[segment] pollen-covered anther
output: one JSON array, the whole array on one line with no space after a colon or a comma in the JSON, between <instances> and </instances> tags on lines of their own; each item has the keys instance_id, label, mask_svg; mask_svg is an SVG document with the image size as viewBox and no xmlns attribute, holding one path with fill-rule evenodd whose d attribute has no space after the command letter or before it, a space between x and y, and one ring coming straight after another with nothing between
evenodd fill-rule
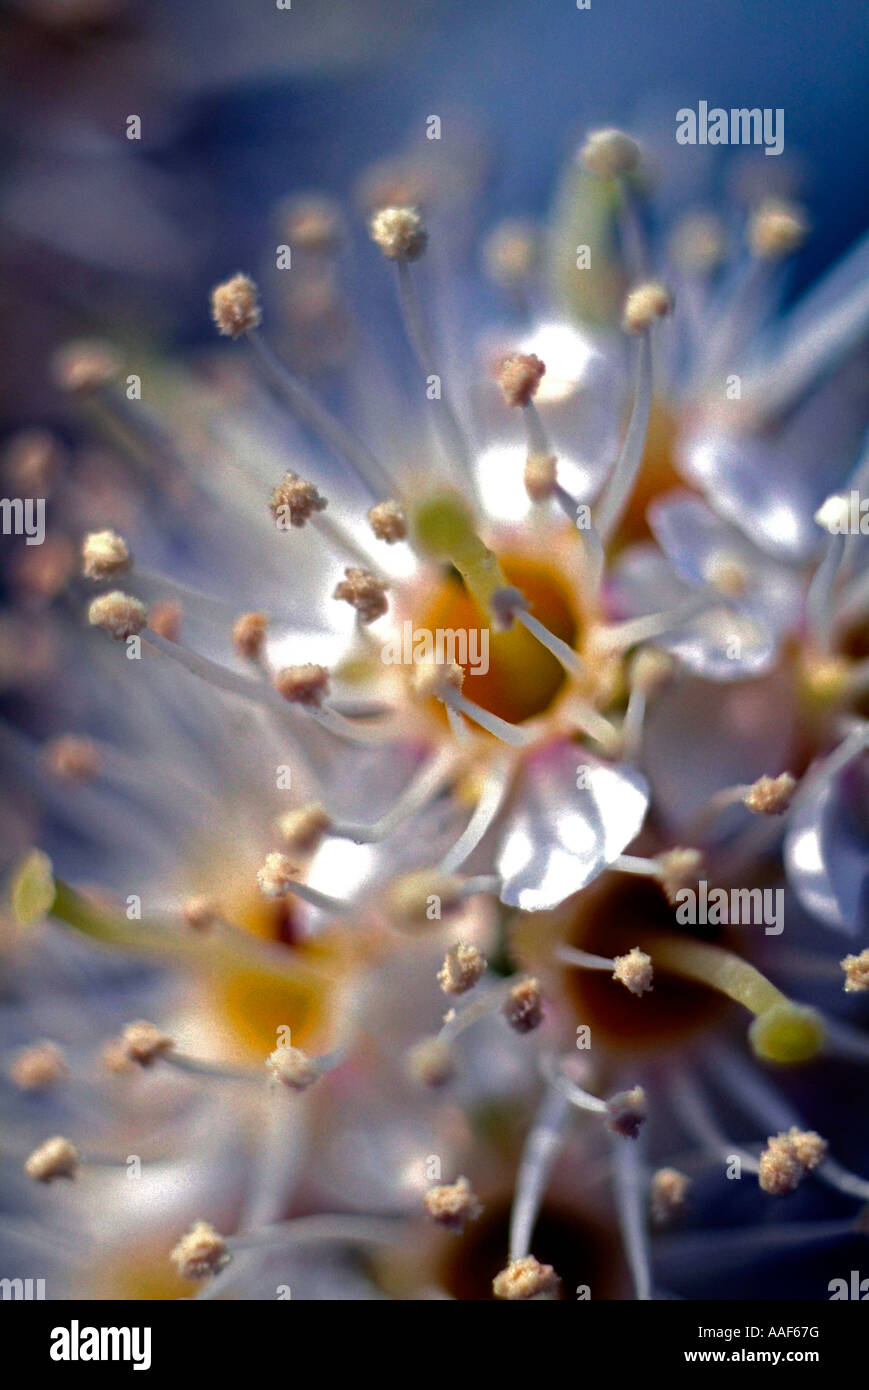
<instances>
[{"instance_id":1,"label":"pollen-covered anther","mask_svg":"<svg viewBox=\"0 0 869 1390\"><path fill-rule=\"evenodd\" d=\"M725 597L740 598L747 592L748 576L744 565L739 558L724 551L718 551L709 556L703 568L703 579Z\"/></svg>"},{"instance_id":2,"label":"pollen-covered anther","mask_svg":"<svg viewBox=\"0 0 869 1390\"><path fill-rule=\"evenodd\" d=\"M261 312L258 301L258 291L255 282L247 275L239 273L212 289L211 300L212 318L220 334L234 339L258 327L261 321Z\"/></svg>"},{"instance_id":3,"label":"pollen-covered anther","mask_svg":"<svg viewBox=\"0 0 869 1390\"><path fill-rule=\"evenodd\" d=\"M437 975L441 990L446 994L461 995L473 988L487 970L487 961L477 947L470 943L459 942L446 953L443 964Z\"/></svg>"},{"instance_id":4,"label":"pollen-covered anther","mask_svg":"<svg viewBox=\"0 0 869 1390\"><path fill-rule=\"evenodd\" d=\"M298 868L288 856L278 851L268 853L256 876L259 887L264 896L270 898L278 898L286 895L291 889L298 874Z\"/></svg>"},{"instance_id":5,"label":"pollen-covered anther","mask_svg":"<svg viewBox=\"0 0 869 1390\"><path fill-rule=\"evenodd\" d=\"M751 786L743 798L743 804L754 814L772 816L784 814L788 810L793 799L797 784L796 780L792 774L785 772L776 777L762 776Z\"/></svg>"},{"instance_id":6,"label":"pollen-covered anther","mask_svg":"<svg viewBox=\"0 0 869 1390\"><path fill-rule=\"evenodd\" d=\"M444 1086L452 1079L455 1073L454 1061L449 1046L437 1037L430 1037L423 1040L411 1048L406 1055L405 1063L408 1076L412 1081L434 1089Z\"/></svg>"},{"instance_id":7,"label":"pollen-covered anther","mask_svg":"<svg viewBox=\"0 0 869 1390\"><path fill-rule=\"evenodd\" d=\"M749 226L749 245L754 255L762 259L775 260L792 253L802 245L808 233L808 226L804 213L796 206L780 199L767 199L756 209Z\"/></svg>"},{"instance_id":8,"label":"pollen-covered anther","mask_svg":"<svg viewBox=\"0 0 869 1390\"><path fill-rule=\"evenodd\" d=\"M407 532L407 518L401 506L395 499L388 499L372 507L368 513L368 520L376 538L388 544L393 544L406 538Z\"/></svg>"},{"instance_id":9,"label":"pollen-covered anther","mask_svg":"<svg viewBox=\"0 0 869 1390\"><path fill-rule=\"evenodd\" d=\"M681 1212L685 1205L687 1194L691 1185L691 1179L677 1169L664 1167L656 1171L652 1179L650 1197L651 1215L656 1224L665 1225Z\"/></svg>"},{"instance_id":10,"label":"pollen-covered anther","mask_svg":"<svg viewBox=\"0 0 869 1390\"><path fill-rule=\"evenodd\" d=\"M672 312L673 300L669 290L659 282L647 282L636 287L627 294L624 306L622 324L625 332L636 335L650 328L655 320L664 318Z\"/></svg>"},{"instance_id":11,"label":"pollen-covered anther","mask_svg":"<svg viewBox=\"0 0 869 1390\"><path fill-rule=\"evenodd\" d=\"M167 641L178 642L181 632L181 628L184 612L182 604L177 599L162 599L152 604L149 610L148 625L153 632Z\"/></svg>"},{"instance_id":12,"label":"pollen-covered anther","mask_svg":"<svg viewBox=\"0 0 869 1390\"><path fill-rule=\"evenodd\" d=\"M458 911L463 902L462 890L464 881L460 876L440 873L433 869L423 869L410 872L394 880L389 891L387 904L390 915L397 923L410 927L424 926L429 922L438 922Z\"/></svg>"},{"instance_id":13,"label":"pollen-covered anther","mask_svg":"<svg viewBox=\"0 0 869 1390\"><path fill-rule=\"evenodd\" d=\"M544 362L535 354L516 353L503 358L498 366L497 380L506 404L511 407L527 407L533 399L546 370Z\"/></svg>"},{"instance_id":14,"label":"pollen-covered anther","mask_svg":"<svg viewBox=\"0 0 869 1390\"><path fill-rule=\"evenodd\" d=\"M232 642L237 655L247 660L256 661L262 656L269 621L264 613L251 611L241 614L234 623L232 629Z\"/></svg>"},{"instance_id":15,"label":"pollen-covered anther","mask_svg":"<svg viewBox=\"0 0 869 1390\"><path fill-rule=\"evenodd\" d=\"M110 529L88 533L82 543L82 571L85 577L95 580L112 578L129 570L132 562L130 552L124 539L117 533Z\"/></svg>"},{"instance_id":16,"label":"pollen-covered anther","mask_svg":"<svg viewBox=\"0 0 869 1390\"><path fill-rule=\"evenodd\" d=\"M25 1174L37 1182L54 1182L54 1178L74 1178L78 1171L79 1157L78 1149L60 1134L56 1134L52 1139L46 1139L45 1143L34 1149L24 1166Z\"/></svg>"},{"instance_id":17,"label":"pollen-covered anther","mask_svg":"<svg viewBox=\"0 0 869 1390\"><path fill-rule=\"evenodd\" d=\"M651 647L639 650L631 662L630 671L630 685L648 694L653 693L666 683L674 672L675 663L669 654Z\"/></svg>"},{"instance_id":18,"label":"pollen-covered anther","mask_svg":"<svg viewBox=\"0 0 869 1390\"><path fill-rule=\"evenodd\" d=\"M44 1039L20 1051L11 1063L8 1074L12 1083L22 1091L35 1092L48 1090L69 1077L69 1071L63 1052L55 1043Z\"/></svg>"},{"instance_id":19,"label":"pollen-covered anther","mask_svg":"<svg viewBox=\"0 0 869 1390\"><path fill-rule=\"evenodd\" d=\"M321 495L315 485L292 472L287 472L273 490L269 500L269 507L278 525L284 525L287 521L292 527L302 528L313 514L325 510L328 504L326 499Z\"/></svg>"},{"instance_id":20,"label":"pollen-covered anther","mask_svg":"<svg viewBox=\"0 0 869 1390\"><path fill-rule=\"evenodd\" d=\"M137 1020L127 1025L122 1032L121 1040L128 1058L143 1067L148 1067L174 1047L173 1039L151 1022L144 1020Z\"/></svg>"},{"instance_id":21,"label":"pollen-covered anther","mask_svg":"<svg viewBox=\"0 0 869 1390\"><path fill-rule=\"evenodd\" d=\"M100 627L116 640L125 640L131 636L139 635L147 624L148 614L146 607L140 600L120 590L116 590L99 596L92 600L88 608L88 621L91 626Z\"/></svg>"},{"instance_id":22,"label":"pollen-covered anther","mask_svg":"<svg viewBox=\"0 0 869 1390\"><path fill-rule=\"evenodd\" d=\"M641 995L653 988L653 967L651 957L636 946L627 953L614 958L614 969L612 978L622 984L634 995Z\"/></svg>"},{"instance_id":23,"label":"pollen-covered anther","mask_svg":"<svg viewBox=\"0 0 869 1390\"><path fill-rule=\"evenodd\" d=\"M814 522L831 535L847 534L850 523L850 499L842 494L830 494L814 514Z\"/></svg>"},{"instance_id":24,"label":"pollen-covered anther","mask_svg":"<svg viewBox=\"0 0 869 1390\"><path fill-rule=\"evenodd\" d=\"M60 388L70 393L84 395L93 394L116 381L121 369L121 361L117 350L109 343L99 340L79 340L66 345L54 354L51 365L54 379Z\"/></svg>"},{"instance_id":25,"label":"pollen-covered anther","mask_svg":"<svg viewBox=\"0 0 869 1390\"><path fill-rule=\"evenodd\" d=\"M409 206L381 208L371 219L369 229L371 238L387 259L398 261L414 261L424 253L428 240L428 234L418 209Z\"/></svg>"},{"instance_id":26,"label":"pollen-covered anther","mask_svg":"<svg viewBox=\"0 0 869 1390\"><path fill-rule=\"evenodd\" d=\"M759 1161L759 1184L762 1190L773 1196L787 1195L794 1191L806 1174L816 1168L827 1157L828 1145L815 1131L801 1131L793 1126L789 1131L770 1137Z\"/></svg>"},{"instance_id":27,"label":"pollen-covered anther","mask_svg":"<svg viewBox=\"0 0 869 1390\"><path fill-rule=\"evenodd\" d=\"M633 172L640 161L640 145L622 130L609 129L605 130L594 130L588 136L578 156L590 174L595 174L602 179L614 179Z\"/></svg>"},{"instance_id":28,"label":"pollen-covered anther","mask_svg":"<svg viewBox=\"0 0 869 1390\"><path fill-rule=\"evenodd\" d=\"M302 665L285 667L278 670L274 677L274 686L283 698L292 703L296 703L306 706L319 706L328 692L329 684L329 670L318 664L308 663Z\"/></svg>"},{"instance_id":29,"label":"pollen-covered anther","mask_svg":"<svg viewBox=\"0 0 869 1390\"><path fill-rule=\"evenodd\" d=\"M448 696L451 690L461 690L464 680L463 668L453 661L439 661L431 658L417 661L413 669L413 688L416 695L421 699L435 698L444 699Z\"/></svg>"},{"instance_id":30,"label":"pollen-covered anther","mask_svg":"<svg viewBox=\"0 0 869 1390\"><path fill-rule=\"evenodd\" d=\"M190 927L197 931L208 931L218 924L220 920L220 915L213 900L203 895L195 895L188 898L184 903L182 909L182 916Z\"/></svg>"},{"instance_id":31,"label":"pollen-covered anther","mask_svg":"<svg viewBox=\"0 0 869 1390\"><path fill-rule=\"evenodd\" d=\"M844 990L849 993L866 992L869 988L869 947L857 955L849 954L839 963L845 974Z\"/></svg>"},{"instance_id":32,"label":"pollen-covered anther","mask_svg":"<svg viewBox=\"0 0 869 1390\"><path fill-rule=\"evenodd\" d=\"M614 1095L607 1101L608 1128L613 1132L627 1138L636 1139L647 1118L646 1096L642 1087L637 1086Z\"/></svg>"},{"instance_id":33,"label":"pollen-covered anther","mask_svg":"<svg viewBox=\"0 0 869 1390\"><path fill-rule=\"evenodd\" d=\"M545 502L553 495L557 482L557 458L555 454L533 453L528 455L525 464L523 478L526 493L531 501L537 503Z\"/></svg>"},{"instance_id":34,"label":"pollen-covered anther","mask_svg":"<svg viewBox=\"0 0 869 1390\"><path fill-rule=\"evenodd\" d=\"M503 1013L512 1030L524 1035L539 1027L543 1019L543 1004L539 981L533 977L518 982L510 991L503 1007Z\"/></svg>"},{"instance_id":35,"label":"pollen-covered anther","mask_svg":"<svg viewBox=\"0 0 869 1390\"><path fill-rule=\"evenodd\" d=\"M278 832L283 843L289 848L308 853L315 851L332 825L331 819L322 806L317 803L311 803L283 813L276 822Z\"/></svg>"},{"instance_id":36,"label":"pollen-covered anther","mask_svg":"<svg viewBox=\"0 0 869 1390\"><path fill-rule=\"evenodd\" d=\"M102 760L98 749L91 739L81 735L65 734L51 740L43 750L44 765L49 774L62 782L75 783L83 783L95 779L100 773Z\"/></svg>"},{"instance_id":37,"label":"pollen-covered anther","mask_svg":"<svg viewBox=\"0 0 869 1390\"><path fill-rule=\"evenodd\" d=\"M345 571L345 579L338 584L333 592L333 598L347 602L354 608L363 624L370 624L388 612L388 602L386 594L390 586L388 582L362 567L347 567Z\"/></svg>"},{"instance_id":38,"label":"pollen-covered anther","mask_svg":"<svg viewBox=\"0 0 869 1390\"><path fill-rule=\"evenodd\" d=\"M189 1280L200 1281L213 1276L228 1263L231 1257L224 1239L209 1223L199 1219L181 1238L171 1252L170 1259L182 1277Z\"/></svg>"},{"instance_id":39,"label":"pollen-covered anther","mask_svg":"<svg viewBox=\"0 0 869 1390\"><path fill-rule=\"evenodd\" d=\"M301 1049L288 1045L278 1046L266 1059L266 1066L272 1080L295 1092L302 1092L312 1085L320 1078L321 1072L315 1062Z\"/></svg>"},{"instance_id":40,"label":"pollen-covered anther","mask_svg":"<svg viewBox=\"0 0 869 1390\"><path fill-rule=\"evenodd\" d=\"M483 258L486 271L492 280L501 285L510 288L520 284L529 277L536 268L539 258L539 240L534 228L524 222L512 220L503 223L491 232L483 245Z\"/></svg>"},{"instance_id":41,"label":"pollen-covered anther","mask_svg":"<svg viewBox=\"0 0 869 1390\"><path fill-rule=\"evenodd\" d=\"M658 855L656 859L660 872L660 882L670 903L675 903L677 893L681 890L696 884L702 871L703 859L700 851L692 848L676 847Z\"/></svg>"},{"instance_id":42,"label":"pollen-covered anther","mask_svg":"<svg viewBox=\"0 0 869 1390\"><path fill-rule=\"evenodd\" d=\"M434 1222L457 1234L461 1234L468 1222L476 1219L482 1212L483 1208L466 1177L460 1175L455 1183L439 1185L428 1190L424 1195L424 1204L427 1212Z\"/></svg>"},{"instance_id":43,"label":"pollen-covered anther","mask_svg":"<svg viewBox=\"0 0 869 1390\"><path fill-rule=\"evenodd\" d=\"M495 1277L492 1288L496 1298L512 1301L547 1300L558 1299L561 1282L553 1267L549 1265L541 1264L532 1254L513 1261Z\"/></svg>"},{"instance_id":44,"label":"pollen-covered anther","mask_svg":"<svg viewBox=\"0 0 869 1390\"><path fill-rule=\"evenodd\" d=\"M344 238L344 225L340 207L330 198L316 194L298 195L287 200L280 209L282 233L292 248L323 255L333 253L339 249Z\"/></svg>"},{"instance_id":45,"label":"pollen-covered anther","mask_svg":"<svg viewBox=\"0 0 869 1390\"><path fill-rule=\"evenodd\" d=\"M675 264L685 273L699 275L711 273L723 262L726 249L725 235L720 220L708 214L699 213L687 216L677 227L671 245L671 253Z\"/></svg>"}]
</instances>

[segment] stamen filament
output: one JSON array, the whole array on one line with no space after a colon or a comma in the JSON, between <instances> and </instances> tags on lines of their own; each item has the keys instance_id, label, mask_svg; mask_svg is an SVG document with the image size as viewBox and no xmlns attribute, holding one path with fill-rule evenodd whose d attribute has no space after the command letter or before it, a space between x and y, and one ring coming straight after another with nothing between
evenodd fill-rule
<instances>
[{"instance_id":1,"label":"stamen filament","mask_svg":"<svg viewBox=\"0 0 869 1390\"><path fill-rule=\"evenodd\" d=\"M435 424L448 460L454 465L457 461L466 473L470 473L470 450L457 416L445 396L442 375L437 371L433 346L411 266L407 261L401 260L395 262L399 304L407 336L424 377L437 376L441 381L441 397L432 401Z\"/></svg>"},{"instance_id":2,"label":"stamen filament","mask_svg":"<svg viewBox=\"0 0 869 1390\"><path fill-rule=\"evenodd\" d=\"M299 421L317 435L341 461L349 464L376 498L395 495L395 486L388 472L372 452L318 401L275 354L259 331L251 331L246 336L252 351L267 380L288 405Z\"/></svg>"},{"instance_id":3,"label":"stamen filament","mask_svg":"<svg viewBox=\"0 0 869 1390\"><path fill-rule=\"evenodd\" d=\"M631 1273L637 1301L649 1301L652 1297L652 1285L649 1243L646 1216L646 1185L641 1154L635 1145L614 1141L613 1152L615 1197L625 1254Z\"/></svg>"},{"instance_id":4,"label":"stamen filament","mask_svg":"<svg viewBox=\"0 0 869 1390\"><path fill-rule=\"evenodd\" d=\"M596 527L604 546L610 540L627 506L642 459L651 409L653 384L651 331L647 327L639 336L635 392L629 424L618 458L595 510Z\"/></svg>"},{"instance_id":5,"label":"stamen filament","mask_svg":"<svg viewBox=\"0 0 869 1390\"><path fill-rule=\"evenodd\" d=\"M570 1103L566 1096L553 1086L547 1086L537 1114L525 1140L520 1158L510 1222L509 1241L509 1262L524 1258L530 1253L533 1231L543 1198L545 1188L563 1137L570 1111Z\"/></svg>"},{"instance_id":6,"label":"stamen filament","mask_svg":"<svg viewBox=\"0 0 869 1390\"><path fill-rule=\"evenodd\" d=\"M515 747L525 747L531 742L533 736L484 709L469 700L459 691L453 688L444 693L441 697L446 703L501 740Z\"/></svg>"},{"instance_id":7,"label":"stamen filament","mask_svg":"<svg viewBox=\"0 0 869 1390\"><path fill-rule=\"evenodd\" d=\"M443 857L438 867L440 873L453 873L459 868L478 846L501 809L510 785L511 773L509 764L504 760L495 764L489 772L480 797L466 828L452 847Z\"/></svg>"}]
</instances>

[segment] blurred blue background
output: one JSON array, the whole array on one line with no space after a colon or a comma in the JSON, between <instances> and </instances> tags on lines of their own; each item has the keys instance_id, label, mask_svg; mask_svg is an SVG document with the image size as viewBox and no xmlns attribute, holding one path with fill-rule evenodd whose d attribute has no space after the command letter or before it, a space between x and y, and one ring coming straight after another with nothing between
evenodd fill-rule
<instances>
[{"instance_id":1,"label":"blurred blue background","mask_svg":"<svg viewBox=\"0 0 869 1390\"><path fill-rule=\"evenodd\" d=\"M838 255L866 226L867 144L866 19L861 0L719 0L595 0L582 12L572 0L298 0L286 11L264 0L15 0L3 10L0 50L4 71L0 235L6 268L0 288L19 316L15 361L9 365L0 405L9 423L27 423L47 404L41 362L54 343L92 314L98 322L134 320L188 344L209 336L206 290L227 268L254 267L268 239L268 214L278 196L315 185L346 195L364 166L421 135L426 114L473 113L490 157L484 220L489 225L505 213L542 213L579 134L591 124L619 122L638 134L673 140L676 109L698 103L784 108L786 155L766 164L797 164L815 230L796 270L795 289ZM719 197L727 165L742 152L723 149L706 172L710 194ZM142 142L124 139L125 118L132 112L142 117Z\"/></svg>"}]
</instances>

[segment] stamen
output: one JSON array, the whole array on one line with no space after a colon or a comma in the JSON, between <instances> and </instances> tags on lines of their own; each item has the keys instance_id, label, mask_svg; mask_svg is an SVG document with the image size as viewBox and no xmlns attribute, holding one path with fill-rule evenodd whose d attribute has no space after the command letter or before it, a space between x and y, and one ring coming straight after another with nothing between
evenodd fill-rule
<instances>
[{"instance_id":1,"label":"stamen","mask_svg":"<svg viewBox=\"0 0 869 1390\"><path fill-rule=\"evenodd\" d=\"M368 512L368 519L376 538L390 545L405 539L407 534L407 520L400 503L392 499L374 505Z\"/></svg>"},{"instance_id":2,"label":"stamen","mask_svg":"<svg viewBox=\"0 0 869 1390\"><path fill-rule=\"evenodd\" d=\"M84 783L92 781L99 776L102 768L102 757L96 745L87 737L70 734L59 736L49 741L42 749L42 760L47 772L59 781L73 783Z\"/></svg>"},{"instance_id":3,"label":"stamen","mask_svg":"<svg viewBox=\"0 0 869 1390\"><path fill-rule=\"evenodd\" d=\"M399 303L406 333L423 377L427 379L436 376L442 382L440 399L432 398L433 419L448 461L453 465L458 463L467 475L470 469L470 450L461 425L446 395L442 379L442 373L438 371L434 349L412 270L407 259L396 260L396 271Z\"/></svg>"},{"instance_id":4,"label":"stamen","mask_svg":"<svg viewBox=\"0 0 869 1390\"><path fill-rule=\"evenodd\" d=\"M287 472L273 490L269 500L269 508L277 523L284 523L288 521L291 526L301 529L314 513L324 511L328 504L313 484L303 479L293 472Z\"/></svg>"},{"instance_id":5,"label":"stamen","mask_svg":"<svg viewBox=\"0 0 869 1390\"><path fill-rule=\"evenodd\" d=\"M540 1264L534 1256L528 1255L523 1258L513 1261L495 1277L492 1288L496 1298L512 1301L550 1301L558 1298L562 1282L551 1266Z\"/></svg>"},{"instance_id":6,"label":"stamen","mask_svg":"<svg viewBox=\"0 0 869 1390\"><path fill-rule=\"evenodd\" d=\"M356 567L345 568L345 579L338 584L333 592L333 598L345 601L353 607L359 616L359 621L367 625L382 617L388 610L388 601L385 594L390 586L386 581L373 574L370 570Z\"/></svg>"},{"instance_id":7,"label":"stamen","mask_svg":"<svg viewBox=\"0 0 869 1390\"><path fill-rule=\"evenodd\" d=\"M611 971L613 979L624 985L632 993L639 996L652 989L653 971L651 958L635 946L626 954L612 958L608 958L585 952L569 946L560 946L555 953L556 958L563 963L582 969Z\"/></svg>"},{"instance_id":8,"label":"stamen","mask_svg":"<svg viewBox=\"0 0 869 1390\"><path fill-rule=\"evenodd\" d=\"M623 758L629 762L637 761L641 753L646 713L649 696L658 690L671 676L674 666L673 659L665 652L647 648L638 652L632 660L629 675L630 690L621 732L621 749Z\"/></svg>"},{"instance_id":9,"label":"stamen","mask_svg":"<svg viewBox=\"0 0 869 1390\"><path fill-rule=\"evenodd\" d=\"M321 405L279 359L256 330L261 320L256 285L248 277L239 275L212 291L212 311L219 332L231 337L246 336L255 359L266 380L287 405L301 424L315 433L340 460L350 466L375 495L392 494L393 488L388 473L370 450Z\"/></svg>"},{"instance_id":10,"label":"stamen","mask_svg":"<svg viewBox=\"0 0 869 1390\"><path fill-rule=\"evenodd\" d=\"M113 591L95 598L88 607L88 622L93 626L101 627L115 640L122 641L132 636L141 634L147 622L147 609L140 601L121 591Z\"/></svg>"},{"instance_id":11,"label":"stamen","mask_svg":"<svg viewBox=\"0 0 869 1390\"><path fill-rule=\"evenodd\" d=\"M653 367L650 325L654 318L668 311L669 300L662 288L645 286L634 292L634 297L629 296L625 312L629 331L640 334L637 360L634 399L628 426L616 463L595 509L594 519L597 531L604 546L611 538L626 509L642 461L650 415L653 387Z\"/></svg>"},{"instance_id":12,"label":"stamen","mask_svg":"<svg viewBox=\"0 0 869 1390\"><path fill-rule=\"evenodd\" d=\"M96 580L101 580L114 577L129 570L132 563L130 552L124 539L114 531L108 529L87 534L82 543L82 570L85 577Z\"/></svg>"},{"instance_id":13,"label":"stamen","mask_svg":"<svg viewBox=\"0 0 869 1390\"><path fill-rule=\"evenodd\" d=\"M864 992L869 990L869 947L857 955L849 954L839 963L845 975L844 991L848 993Z\"/></svg>"},{"instance_id":14,"label":"stamen","mask_svg":"<svg viewBox=\"0 0 869 1390\"><path fill-rule=\"evenodd\" d=\"M519 1163L510 1221L509 1242L509 1260L511 1265L529 1256L534 1227L549 1177L566 1128L570 1110L569 1099L557 1087L549 1086L545 1090L540 1106L524 1143Z\"/></svg>"},{"instance_id":15,"label":"stamen","mask_svg":"<svg viewBox=\"0 0 869 1390\"><path fill-rule=\"evenodd\" d=\"M782 200L767 199L758 207L751 220L748 233L750 249L757 258L765 260L778 260L796 251L803 243L808 232L808 227L801 209Z\"/></svg>"},{"instance_id":16,"label":"stamen","mask_svg":"<svg viewBox=\"0 0 869 1390\"><path fill-rule=\"evenodd\" d=\"M796 792L797 783L792 774L785 772L776 776L764 775L751 784L739 784L719 790L697 811L688 828L691 838L699 839L708 833L718 816L732 806L741 804L754 815L774 817L784 815L789 808Z\"/></svg>"},{"instance_id":17,"label":"stamen","mask_svg":"<svg viewBox=\"0 0 869 1390\"><path fill-rule=\"evenodd\" d=\"M665 636L677 631L693 618L720 605L705 595L689 599L686 603L674 609L612 624L602 629L597 640L604 651L626 651L633 646Z\"/></svg>"},{"instance_id":18,"label":"stamen","mask_svg":"<svg viewBox=\"0 0 869 1390\"><path fill-rule=\"evenodd\" d=\"M467 826L457 841L441 860L439 867L440 873L449 874L455 872L473 852L481 842L503 805L512 780L512 770L506 758L491 767L486 776L482 793Z\"/></svg>"},{"instance_id":19,"label":"stamen","mask_svg":"<svg viewBox=\"0 0 869 1390\"><path fill-rule=\"evenodd\" d=\"M646 1188L641 1157L632 1145L618 1144L614 1153L614 1180L616 1204L625 1252L633 1281L636 1300L649 1301L652 1297L651 1262L646 1217Z\"/></svg>"},{"instance_id":20,"label":"stamen","mask_svg":"<svg viewBox=\"0 0 869 1390\"><path fill-rule=\"evenodd\" d=\"M691 1178L674 1168L661 1168L653 1175L650 1194L650 1210L653 1222L659 1226L666 1226L681 1214L686 1204L686 1198L691 1186Z\"/></svg>"},{"instance_id":21,"label":"stamen","mask_svg":"<svg viewBox=\"0 0 869 1390\"><path fill-rule=\"evenodd\" d=\"M789 1131L770 1137L759 1159L759 1184L762 1190L773 1196L788 1195L793 1192L808 1172L812 1171L823 1162L827 1154L827 1143L814 1131L803 1131L792 1127Z\"/></svg>"},{"instance_id":22,"label":"stamen","mask_svg":"<svg viewBox=\"0 0 869 1390\"><path fill-rule=\"evenodd\" d=\"M69 1070L62 1050L54 1043L46 1039L19 1051L13 1059L8 1071L9 1078L18 1089L27 1092L39 1092L48 1091L69 1077Z\"/></svg>"},{"instance_id":23,"label":"stamen","mask_svg":"<svg viewBox=\"0 0 869 1390\"><path fill-rule=\"evenodd\" d=\"M461 1234L467 1222L477 1219L484 1209L471 1188L469 1180L461 1175L454 1184L437 1186L429 1189L424 1195L423 1199L426 1211L435 1223L457 1234Z\"/></svg>"},{"instance_id":24,"label":"stamen","mask_svg":"<svg viewBox=\"0 0 869 1390\"><path fill-rule=\"evenodd\" d=\"M814 520L829 534L829 541L824 556L811 581L806 598L806 619L809 630L823 651L830 651L835 620L834 598L836 582L845 554L848 535L849 504L847 498L835 494L828 498L815 514Z\"/></svg>"},{"instance_id":25,"label":"stamen","mask_svg":"<svg viewBox=\"0 0 869 1390\"><path fill-rule=\"evenodd\" d=\"M263 656L269 620L265 614L258 612L245 612L238 617L232 627L232 640L236 653L242 658L258 664Z\"/></svg>"},{"instance_id":26,"label":"stamen","mask_svg":"<svg viewBox=\"0 0 869 1390\"><path fill-rule=\"evenodd\" d=\"M377 821L368 826L350 823L337 823L332 827L331 834L336 837L350 839L360 844L372 844L381 842L390 836L425 804L434 799L453 776L456 765L456 754L452 748L446 747L422 766L389 811ZM452 874L452 868L446 868L442 865L441 873Z\"/></svg>"},{"instance_id":27,"label":"stamen","mask_svg":"<svg viewBox=\"0 0 869 1390\"><path fill-rule=\"evenodd\" d=\"M731 1097L766 1127L774 1126L783 1131L793 1128L805 1130L804 1124L766 1080L746 1065L743 1059L724 1049L716 1057L716 1078L727 1086ZM834 1189L864 1202L869 1201L869 1180L852 1173L832 1158L826 1157L815 1172L818 1179Z\"/></svg>"},{"instance_id":28,"label":"stamen","mask_svg":"<svg viewBox=\"0 0 869 1390\"><path fill-rule=\"evenodd\" d=\"M684 1125L705 1150L719 1159L738 1158L743 1169L754 1174L759 1171L759 1162L755 1156L728 1140L717 1124L693 1076L686 1067L677 1072L671 1087L671 1097L678 1115Z\"/></svg>"},{"instance_id":29,"label":"stamen","mask_svg":"<svg viewBox=\"0 0 869 1390\"><path fill-rule=\"evenodd\" d=\"M483 976L488 968L486 959L475 945L460 941L446 953L443 964L436 977L444 994L461 995L473 988Z\"/></svg>"},{"instance_id":30,"label":"stamen","mask_svg":"<svg viewBox=\"0 0 869 1390\"><path fill-rule=\"evenodd\" d=\"M47 1184L59 1178L71 1180L76 1176L80 1161L79 1151L69 1140L62 1136L55 1136L45 1141L32 1152L24 1164L24 1170L31 1179Z\"/></svg>"},{"instance_id":31,"label":"stamen","mask_svg":"<svg viewBox=\"0 0 869 1390\"><path fill-rule=\"evenodd\" d=\"M279 898L291 895L298 897L319 910L329 913L343 913L349 910L349 904L342 900L323 893L299 881L297 867L289 857L279 851L268 853L257 874L257 881L264 896L270 898Z\"/></svg>"}]
</instances>

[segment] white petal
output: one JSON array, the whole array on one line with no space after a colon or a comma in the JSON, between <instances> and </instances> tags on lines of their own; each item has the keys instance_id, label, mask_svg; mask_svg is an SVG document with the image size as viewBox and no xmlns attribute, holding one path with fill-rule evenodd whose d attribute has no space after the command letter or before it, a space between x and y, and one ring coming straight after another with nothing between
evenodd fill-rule
<instances>
[{"instance_id":1,"label":"white petal","mask_svg":"<svg viewBox=\"0 0 869 1390\"><path fill-rule=\"evenodd\" d=\"M508 819L496 862L502 881L501 899L505 904L529 911L550 909L589 883L625 849L641 828L648 805L648 789L644 778L631 767L602 763L577 744L566 741L550 746L529 762L524 771L516 810ZM584 785L577 787L579 768L585 768Z\"/></svg>"}]
</instances>

